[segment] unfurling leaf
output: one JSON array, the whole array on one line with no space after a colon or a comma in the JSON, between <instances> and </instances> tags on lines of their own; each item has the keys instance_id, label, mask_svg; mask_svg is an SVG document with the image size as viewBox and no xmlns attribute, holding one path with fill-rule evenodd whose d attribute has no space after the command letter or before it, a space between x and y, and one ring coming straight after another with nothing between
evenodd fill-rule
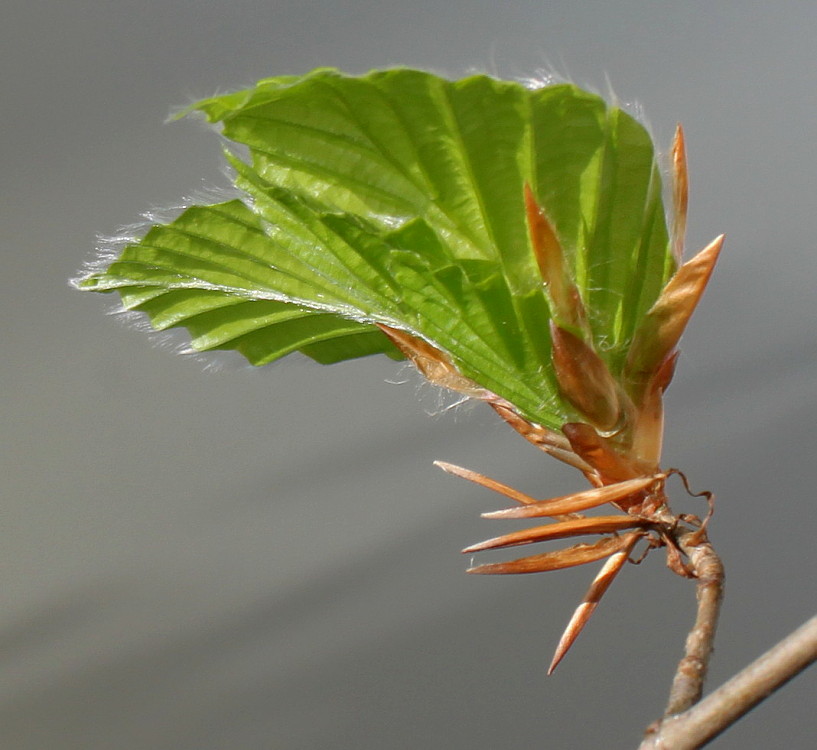
<instances>
[{"instance_id":1,"label":"unfurling leaf","mask_svg":"<svg viewBox=\"0 0 817 750\"><path fill-rule=\"evenodd\" d=\"M247 162L230 156L240 200L191 207L170 223L156 225L139 241L131 242L114 262L83 275L80 289L120 292L125 308L146 312L155 327L186 326L196 349L234 348L259 365L298 350L326 363L381 352L397 358L407 351L383 331L399 331L440 354L415 360L443 385L491 396L492 402L539 429L557 432L565 422L577 420L576 407L559 389L551 355L551 310L559 323L586 338L615 378L619 376L635 331L674 269L661 196L660 176L649 133L628 114L569 84L533 88L480 75L452 82L421 71L397 69L353 77L331 70L267 79L248 90L203 101L190 108L221 126L223 137L247 149Z\"/></svg>"},{"instance_id":2,"label":"unfurling leaf","mask_svg":"<svg viewBox=\"0 0 817 750\"><path fill-rule=\"evenodd\" d=\"M145 313L156 330L187 327L194 350L234 349L259 366L298 351L324 364L377 354L409 359L431 383L485 402L531 443L582 472L594 488L544 502L475 472L439 461L441 468L504 495L523 506L484 514L490 518L553 517L554 523L497 537L465 549L471 552L591 534L607 535L596 542L469 569L476 574L529 573L560 569L609 558L565 631L550 671L564 655L639 539L648 535L650 547L667 545L674 570L686 570L681 551L668 540L677 520L668 510L659 466L663 427L662 396L674 373L678 341L708 281L722 244L722 237L679 268L686 229L688 182L683 131L678 127L672 149L672 237L668 236L661 177L649 132L628 114L594 95L567 84L533 88L480 75L453 82L408 68L374 72L357 77L322 68L307 75L269 78L247 90L198 102L188 111L202 113L247 160L226 152L240 198L215 204L190 206L171 222L153 225L141 239L129 240L120 255L88 270L76 283L81 290L119 293L124 308ZM588 518L577 513L607 503L626 513Z\"/></svg>"}]
</instances>

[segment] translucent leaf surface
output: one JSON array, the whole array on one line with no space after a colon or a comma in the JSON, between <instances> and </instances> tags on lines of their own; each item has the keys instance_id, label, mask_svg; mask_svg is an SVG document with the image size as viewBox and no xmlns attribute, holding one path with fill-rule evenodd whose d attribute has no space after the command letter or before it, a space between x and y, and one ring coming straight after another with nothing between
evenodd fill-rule
<instances>
[{"instance_id":1,"label":"translucent leaf surface","mask_svg":"<svg viewBox=\"0 0 817 750\"><path fill-rule=\"evenodd\" d=\"M662 188L649 134L626 113L569 84L534 89L480 75L454 82L414 70L390 70L353 78L327 69L304 76L267 79L250 90L206 100L192 107L222 126L224 137L248 148L247 163L230 156L244 200L189 208L171 223L156 226L104 270L86 275L80 287L100 291L120 290L125 307L146 312L156 328L188 327L194 348L235 348L259 365L298 350L324 363L377 353L401 356L375 323L409 331L444 352L463 375L506 400L526 419L555 428L575 417L572 407L559 394L551 359L548 300L530 243L523 196L526 183L554 226L566 254L568 268L587 310L591 341L613 374L620 373L634 332L673 270L661 197Z\"/></svg>"}]
</instances>

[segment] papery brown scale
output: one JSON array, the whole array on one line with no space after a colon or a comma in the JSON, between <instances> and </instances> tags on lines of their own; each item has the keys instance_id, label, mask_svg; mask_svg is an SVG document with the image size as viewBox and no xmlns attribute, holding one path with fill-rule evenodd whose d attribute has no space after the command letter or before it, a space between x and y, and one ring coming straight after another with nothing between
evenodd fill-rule
<instances>
[{"instance_id":1,"label":"papery brown scale","mask_svg":"<svg viewBox=\"0 0 817 750\"><path fill-rule=\"evenodd\" d=\"M673 254L676 262L680 264L683 253L686 231L688 205L689 183L686 152L684 135L682 127L679 123L676 128L672 149L672 177L673 219L672 230Z\"/></svg>"},{"instance_id":2,"label":"papery brown scale","mask_svg":"<svg viewBox=\"0 0 817 750\"><path fill-rule=\"evenodd\" d=\"M580 544L564 549L526 557L507 562L489 563L469 568L467 572L473 574L503 575L508 574L524 574L551 571L572 567L600 560L624 549L629 542L626 538L618 536L604 538L593 544Z\"/></svg>"},{"instance_id":3,"label":"papery brown scale","mask_svg":"<svg viewBox=\"0 0 817 750\"><path fill-rule=\"evenodd\" d=\"M488 403L505 422L530 442L556 459L574 467L583 473L591 483L597 484L594 475L594 470L589 465L573 452L569 441L562 435L541 425L535 424L521 417L507 402L489 399Z\"/></svg>"},{"instance_id":4,"label":"papery brown scale","mask_svg":"<svg viewBox=\"0 0 817 750\"><path fill-rule=\"evenodd\" d=\"M462 550L463 553L472 553L492 549L497 549L590 534L607 534L646 526L649 522L635 516L623 515L581 517L513 532L472 545Z\"/></svg>"},{"instance_id":5,"label":"papery brown scale","mask_svg":"<svg viewBox=\"0 0 817 750\"><path fill-rule=\"evenodd\" d=\"M677 349L665 359L638 394L638 408L635 413L632 435L631 454L648 465L659 466L663 443L664 423L663 394L672 378L678 357Z\"/></svg>"},{"instance_id":6,"label":"papery brown scale","mask_svg":"<svg viewBox=\"0 0 817 750\"><path fill-rule=\"evenodd\" d=\"M555 448L566 451L571 450L569 441L561 434L541 425L529 421L520 416L507 401L496 398L489 401L490 406L515 430L532 443L541 447Z\"/></svg>"},{"instance_id":7,"label":"papery brown scale","mask_svg":"<svg viewBox=\"0 0 817 750\"><path fill-rule=\"evenodd\" d=\"M460 374L447 355L424 340L405 331L382 324L377 324L380 329L417 368L425 378L434 384L479 399L485 400L495 396L471 380Z\"/></svg>"},{"instance_id":8,"label":"papery brown scale","mask_svg":"<svg viewBox=\"0 0 817 750\"><path fill-rule=\"evenodd\" d=\"M602 483L606 485L625 480L655 474L655 467L648 466L618 452L609 440L599 435L592 426L584 423L566 423L562 428L573 449L579 456L596 470L602 479Z\"/></svg>"},{"instance_id":9,"label":"papery brown scale","mask_svg":"<svg viewBox=\"0 0 817 750\"><path fill-rule=\"evenodd\" d=\"M477 472L446 462L437 460L433 463L447 473L466 479L495 492L503 495L524 505L538 503L536 499L486 476Z\"/></svg>"},{"instance_id":10,"label":"papery brown scale","mask_svg":"<svg viewBox=\"0 0 817 750\"><path fill-rule=\"evenodd\" d=\"M667 284L635 333L625 367L626 376L636 390L649 380L676 346L706 287L723 244L724 237L722 234L690 260L679 268Z\"/></svg>"},{"instance_id":11,"label":"papery brown scale","mask_svg":"<svg viewBox=\"0 0 817 750\"><path fill-rule=\"evenodd\" d=\"M664 421L664 416L662 392L656 377L644 391L636 416L632 432L631 455L646 464L657 467L660 461L663 443Z\"/></svg>"},{"instance_id":12,"label":"papery brown scale","mask_svg":"<svg viewBox=\"0 0 817 750\"><path fill-rule=\"evenodd\" d=\"M657 370L654 377L656 386L662 394L666 390L674 376L675 371L680 352L676 349L666 357Z\"/></svg>"},{"instance_id":13,"label":"papery brown scale","mask_svg":"<svg viewBox=\"0 0 817 750\"><path fill-rule=\"evenodd\" d=\"M578 329L586 329L586 315L581 298L567 271L563 248L553 226L542 207L538 203L528 183L524 187L524 197L529 234L534 255L544 284L553 307L552 314L562 322Z\"/></svg>"},{"instance_id":14,"label":"papery brown scale","mask_svg":"<svg viewBox=\"0 0 817 750\"><path fill-rule=\"evenodd\" d=\"M621 412L617 385L603 360L589 345L572 333L560 327L551 320L552 360L560 391L567 401L598 428L607 431L616 426L621 417Z\"/></svg>"},{"instance_id":15,"label":"papery brown scale","mask_svg":"<svg viewBox=\"0 0 817 750\"><path fill-rule=\"evenodd\" d=\"M633 532L622 537L626 542L622 549L610 556L591 584L581 603L574 612L560 639L548 670L549 676L553 672L575 641L591 617L601 599L626 562L634 546L642 536L642 532Z\"/></svg>"},{"instance_id":16,"label":"papery brown scale","mask_svg":"<svg viewBox=\"0 0 817 750\"><path fill-rule=\"evenodd\" d=\"M526 183L524 187L524 196L527 222L533 251L543 282L547 284L555 301L563 299L565 292L563 288L564 274L564 261L562 248L554 229L552 225L537 202L530 185Z\"/></svg>"},{"instance_id":17,"label":"papery brown scale","mask_svg":"<svg viewBox=\"0 0 817 750\"><path fill-rule=\"evenodd\" d=\"M512 519L550 517L583 511L609 503L617 503L629 499L634 502L640 502L651 487L666 477L662 473L647 477L641 477L572 494L531 503L526 503L522 506L482 513L482 517L492 519Z\"/></svg>"}]
</instances>

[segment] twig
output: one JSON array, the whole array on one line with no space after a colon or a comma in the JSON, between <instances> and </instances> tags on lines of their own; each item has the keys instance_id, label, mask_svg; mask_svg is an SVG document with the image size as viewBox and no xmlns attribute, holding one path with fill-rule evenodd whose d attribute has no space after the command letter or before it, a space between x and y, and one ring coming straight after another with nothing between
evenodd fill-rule
<instances>
[{"instance_id":1,"label":"twig","mask_svg":"<svg viewBox=\"0 0 817 750\"><path fill-rule=\"evenodd\" d=\"M648 731L648 735L638 750L695 750L703 746L748 712L764 699L811 664L817 659L817 617L816 615L699 703L683 713L666 718Z\"/></svg>"},{"instance_id":2,"label":"twig","mask_svg":"<svg viewBox=\"0 0 817 750\"><path fill-rule=\"evenodd\" d=\"M671 689L665 716L672 716L686 710L700 699L712 651L723 592L724 570L721 561L708 541L702 536L703 529L679 534L678 544L688 557L692 572L697 580L697 614L695 623L686 640L685 654L678 665Z\"/></svg>"}]
</instances>

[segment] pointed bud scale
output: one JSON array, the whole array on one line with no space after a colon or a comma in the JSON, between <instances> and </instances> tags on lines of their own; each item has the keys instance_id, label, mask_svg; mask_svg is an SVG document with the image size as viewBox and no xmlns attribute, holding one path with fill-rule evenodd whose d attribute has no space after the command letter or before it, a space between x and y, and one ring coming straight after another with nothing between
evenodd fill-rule
<instances>
[{"instance_id":1,"label":"pointed bud scale","mask_svg":"<svg viewBox=\"0 0 817 750\"><path fill-rule=\"evenodd\" d=\"M625 536L614 536L604 538L593 544L578 544L565 549L526 557L511 561L485 564L470 568L466 571L471 574L488 575L523 574L552 571L576 566L596 561L607 557L625 548L630 541Z\"/></svg>"},{"instance_id":2,"label":"pointed bud scale","mask_svg":"<svg viewBox=\"0 0 817 750\"><path fill-rule=\"evenodd\" d=\"M681 263L685 241L687 218L689 184L686 153L684 135L682 127L678 123L672 147L672 180L673 218L672 231L673 253L677 264Z\"/></svg>"},{"instance_id":3,"label":"pointed bud scale","mask_svg":"<svg viewBox=\"0 0 817 750\"><path fill-rule=\"evenodd\" d=\"M630 349L625 370L634 387L634 391L638 392L675 348L690 318L704 291L718 257L725 237L720 235L694 257L679 268L667 284L637 330Z\"/></svg>"},{"instance_id":4,"label":"pointed bud scale","mask_svg":"<svg viewBox=\"0 0 817 750\"><path fill-rule=\"evenodd\" d=\"M594 477L594 470L572 451L569 441L562 435L540 425L532 423L522 417L506 402L496 399L489 399L488 403L505 422L530 442L551 456L563 462L576 468L587 476L588 480L595 484Z\"/></svg>"},{"instance_id":5,"label":"pointed bud scale","mask_svg":"<svg viewBox=\"0 0 817 750\"><path fill-rule=\"evenodd\" d=\"M552 359L560 390L565 399L594 425L603 431L612 430L620 420L621 414L617 385L604 362L589 345L573 334L551 322L550 327L553 346L552 351Z\"/></svg>"},{"instance_id":6,"label":"pointed bud scale","mask_svg":"<svg viewBox=\"0 0 817 750\"><path fill-rule=\"evenodd\" d=\"M643 477L580 492L570 495L554 498L507 509L483 513L482 517L492 519L512 519L546 517L553 517L583 511L609 503L619 502L630 497L635 502L641 502L644 494L652 485L666 477L662 473L647 477Z\"/></svg>"},{"instance_id":7,"label":"pointed bud scale","mask_svg":"<svg viewBox=\"0 0 817 750\"><path fill-rule=\"evenodd\" d=\"M613 515L576 518L513 532L466 547L462 552L467 554L492 549L497 549L590 534L606 534L641 527L647 523L644 519L628 515Z\"/></svg>"},{"instance_id":8,"label":"pointed bud scale","mask_svg":"<svg viewBox=\"0 0 817 750\"><path fill-rule=\"evenodd\" d=\"M554 229L541 206L537 202L529 185L526 183L524 189L525 208L531 243L542 279L553 307L552 314L563 322L578 329L584 329L586 325L586 314L578 291L570 279L566 267L563 249Z\"/></svg>"},{"instance_id":9,"label":"pointed bud scale","mask_svg":"<svg viewBox=\"0 0 817 750\"><path fill-rule=\"evenodd\" d=\"M532 246L543 282L550 287L552 296L557 299L564 299L565 292L562 286L565 277L563 251L560 243L552 225L537 202L530 185L526 183L524 187L524 196L527 222Z\"/></svg>"},{"instance_id":10,"label":"pointed bud scale","mask_svg":"<svg viewBox=\"0 0 817 750\"><path fill-rule=\"evenodd\" d=\"M466 479L503 495L524 505L539 503L536 499L488 477L479 473L473 471L447 462L436 460L434 464L446 472L459 477Z\"/></svg>"},{"instance_id":11,"label":"pointed bud scale","mask_svg":"<svg viewBox=\"0 0 817 750\"><path fill-rule=\"evenodd\" d=\"M643 389L633 426L631 452L633 456L649 465L659 466L662 451L664 427L663 393L673 374L678 352L676 351L666 358Z\"/></svg>"},{"instance_id":12,"label":"pointed bud scale","mask_svg":"<svg viewBox=\"0 0 817 750\"><path fill-rule=\"evenodd\" d=\"M555 669L573 644L591 617L602 597L624 565L638 540L642 535L638 531L621 537L627 541L623 548L611 556L605 563L595 578L578 608L574 612L560 639L548 670L548 675L552 674Z\"/></svg>"},{"instance_id":13,"label":"pointed bud scale","mask_svg":"<svg viewBox=\"0 0 817 750\"><path fill-rule=\"evenodd\" d=\"M496 411L499 416L531 443L541 448L553 448L570 452L570 445L564 435L541 425L532 422L520 416L515 410L512 404L497 396L489 400L489 405Z\"/></svg>"}]
</instances>

